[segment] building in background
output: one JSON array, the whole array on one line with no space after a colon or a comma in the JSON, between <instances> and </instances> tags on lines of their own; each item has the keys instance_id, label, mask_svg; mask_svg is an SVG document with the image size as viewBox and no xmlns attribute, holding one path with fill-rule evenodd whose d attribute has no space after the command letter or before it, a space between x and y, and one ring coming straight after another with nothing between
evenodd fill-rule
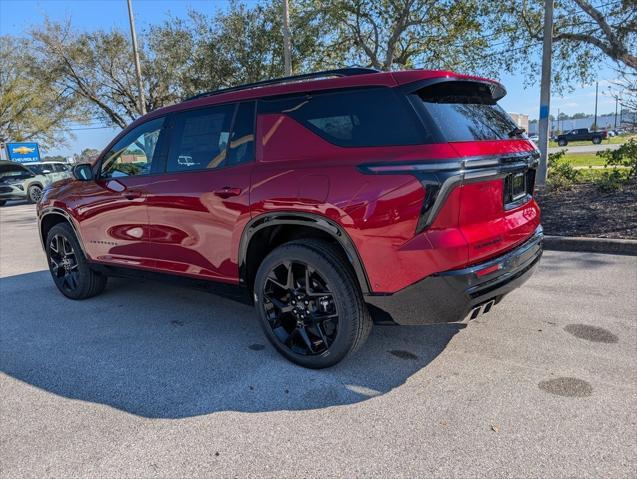
<instances>
[{"instance_id":1,"label":"building in background","mask_svg":"<svg viewBox=\"0 0 637 479\"><path fill-rule=\"evenodd\" d=\"M524 129L527 133L529 130L529 119L528 115L516 113L509 113L509 114L514 121L518 127Z\"/></svg>"}]
</instances>

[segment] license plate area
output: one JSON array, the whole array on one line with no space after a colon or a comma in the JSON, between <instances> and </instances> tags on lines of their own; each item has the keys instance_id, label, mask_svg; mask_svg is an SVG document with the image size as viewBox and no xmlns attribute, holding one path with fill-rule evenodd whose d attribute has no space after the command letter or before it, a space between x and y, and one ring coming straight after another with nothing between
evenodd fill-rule
<instances>
[{"instance_id":1,"label":"license plate area","mask_svg":"<svg viewBox=\"0 0 637 479\"><path fill-rule=\"evenodd\" d=\"M533 191L534 185L535 170L531 169L522 171L518 171L510 173L504 178L504 203L505 209L510 209L518 206L528 201Z\"/></svg>"}]
</instances>

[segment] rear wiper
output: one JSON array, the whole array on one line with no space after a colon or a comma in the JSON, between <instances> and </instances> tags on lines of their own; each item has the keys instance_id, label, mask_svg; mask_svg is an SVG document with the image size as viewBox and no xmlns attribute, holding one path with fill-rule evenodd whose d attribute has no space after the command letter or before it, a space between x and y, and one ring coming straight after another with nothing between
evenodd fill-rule
<instances>
[{"instance_id":1,"label":"rear wiper","mask_svg":"<svg viewBox=\"0 0 637 479\"><path fill-rule=\"evenodd\" d=\"M508 133L508 135L510 138L524 134L526 130L523 128L516 127Z\"/></svg>"}]
</instances>

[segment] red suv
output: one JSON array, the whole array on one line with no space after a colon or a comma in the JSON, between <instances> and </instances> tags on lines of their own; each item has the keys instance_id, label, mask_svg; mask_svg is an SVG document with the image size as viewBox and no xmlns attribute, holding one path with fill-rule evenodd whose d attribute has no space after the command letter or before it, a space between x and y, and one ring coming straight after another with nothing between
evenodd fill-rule
<instances>
[{"instance_id":1,"label":"red suv","mask_svg":"<svg viewBox=\"0 0 637 479\"><path fill-rule=\"evenodd\" d=\"M538 155L534 146L496 102L506 94L498 82L442 71L385 72L356 68L301 75L206 93L139 118L113 140L93 165L77 165L73 179L56 183L45 191L38 208L41 239L56 287L70 299L85 299L103 291L108 275L160 275L204 280L217 291L237 297L243 294L255 306L266 336L286 358L312 369L331 366L363 344L374 320L409 325L459 321L486 311L529 277L543 252L539 209L532 196Z\"/></svg>"}]
</instances>

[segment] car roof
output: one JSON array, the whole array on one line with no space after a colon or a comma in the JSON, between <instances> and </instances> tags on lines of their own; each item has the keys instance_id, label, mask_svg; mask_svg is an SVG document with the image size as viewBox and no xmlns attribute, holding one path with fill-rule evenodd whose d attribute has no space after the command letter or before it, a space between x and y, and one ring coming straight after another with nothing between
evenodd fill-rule
<instances>
[{"instance_id":1,"label":"car roof","mask_svg":"<svg viewBox=\"0 0 637 479\"><path fill-rule=\"evenodd\" d=\"M40 161L38 162L26 162L22 164L26 165L30 165L47 164L67 164L67 163L59 161Z\"/></svg>"},{"instance_id":2,"label":"car roof","mask_svg":"<svg viewBox=\"0 0 637 479\"><path fill-rule=\"evenodd\" d=\"M155 110L142 117L138 118L132 125L173 112L218 104L292 94L300 94L312 91L319 91L371 86L392 87L429 79L442 78L488 82L503 88L499 82L481 77L461 74L444 70L409 70L393 72L386 72L367 70L371 73L360 73L349 76L326 77L315 79L297 79L293 77L283 78L265 85L255 84L249 84L240 89L231 88L227 91L221 90L198 96L173 105ZM330 71L324 73L329 76Z\"/></svg>"}]
</instances>

